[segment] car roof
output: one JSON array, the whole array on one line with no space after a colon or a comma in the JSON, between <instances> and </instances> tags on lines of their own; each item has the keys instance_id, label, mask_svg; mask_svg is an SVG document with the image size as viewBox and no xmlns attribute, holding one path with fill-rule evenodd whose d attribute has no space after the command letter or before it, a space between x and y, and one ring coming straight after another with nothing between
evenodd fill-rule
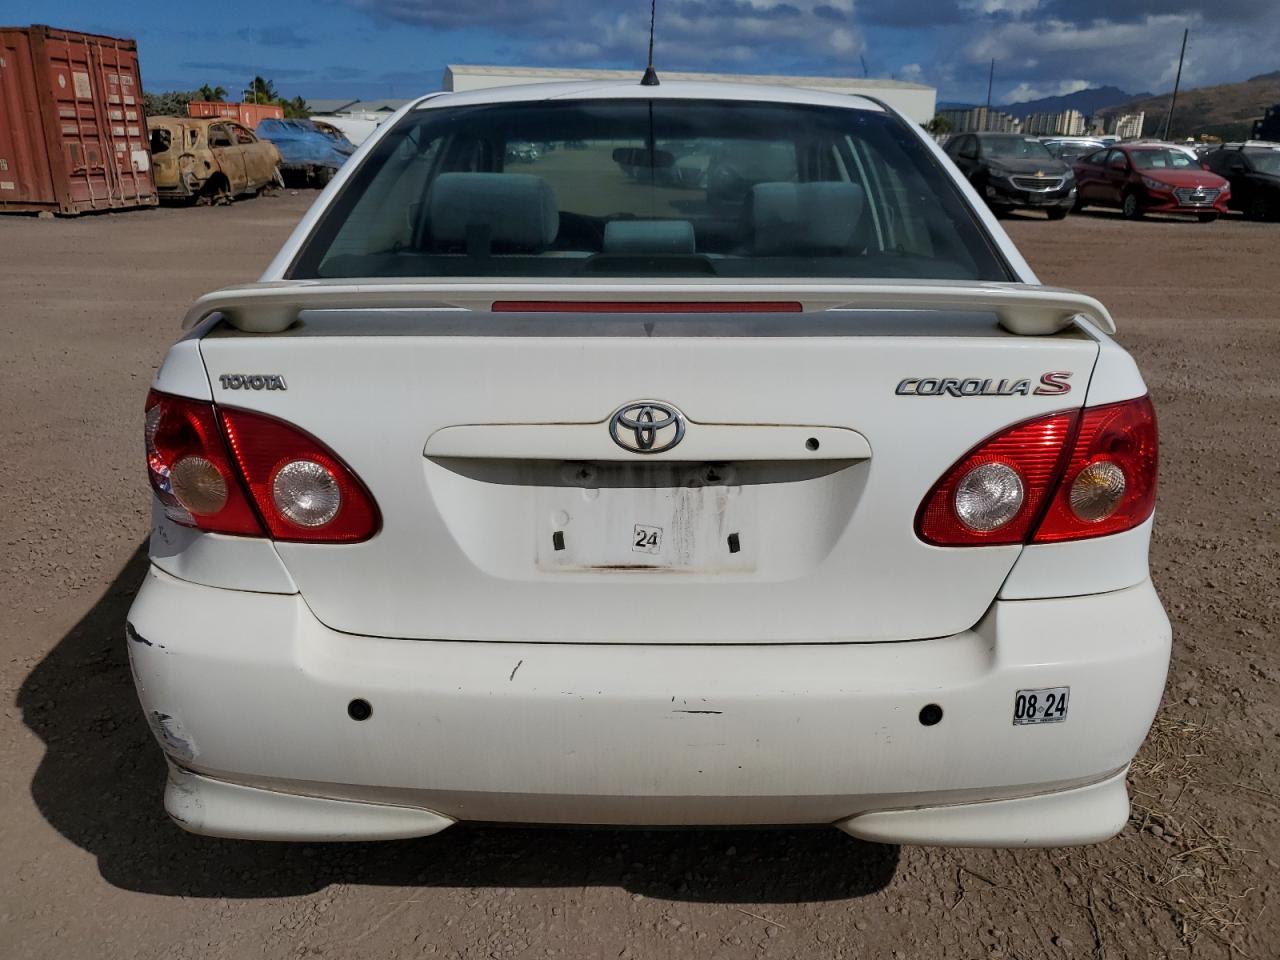
<instances>
[{"instance_id":1,"label":"car roof","mask_svg":"<svg viewBox=\"0 0 1280 960\"><path fill-rule=\"evenodd\" d=\"M469 91L427 95L416 102L412 109L434 109L448 107L553 100L586 100L625 99L739 101L815 105L883 112L886 107L870 97L779 85L709 81L666 81L657 86L641 86L638 73L635 82L603 81L575 81L536 83L494 87Z\"/></svg>"}]
</instances>

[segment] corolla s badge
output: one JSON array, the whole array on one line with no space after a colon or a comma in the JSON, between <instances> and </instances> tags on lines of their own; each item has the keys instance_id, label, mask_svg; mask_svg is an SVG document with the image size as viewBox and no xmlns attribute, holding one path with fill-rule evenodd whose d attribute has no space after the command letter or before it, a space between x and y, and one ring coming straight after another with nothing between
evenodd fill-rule
<instances>
[{"instance_id":1,"label":"corolla s badge","mask_svg":"<svg viewBox=\"0 0 1280 960\"><path fill-rule=\"evenodd\" d=\"M898 395L970 397L977 396L1056 396L1071 392L1069 380L1073 374L1068 371L1053 371L1042 374L1034 388L1032 381L1026 378L1010 379L940 377L908 378L899 382L895 391Z\"/></svg>"},{"instance_id":2,"label":"corolla s badge","mask_svg":"<svg viewBox=\"0 0 1280 960\"><path fill-rule=\"evenodd\" d=\"M655 454L671 449L683 439L685 428L685 418L676 408L660 402L644 400L628 404L617 410L610 419L609 428L612 439L622 448L639 454Z\"/></svg>"}]
</instances>

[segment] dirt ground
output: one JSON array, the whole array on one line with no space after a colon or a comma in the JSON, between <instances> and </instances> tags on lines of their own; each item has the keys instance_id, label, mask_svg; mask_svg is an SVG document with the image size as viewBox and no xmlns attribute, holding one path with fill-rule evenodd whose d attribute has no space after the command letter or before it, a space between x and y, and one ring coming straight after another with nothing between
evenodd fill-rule
<instances>
[{"instance_id":1,"label":"dirt ground","mask_svg":"<svg viewBox=\"0 0 1280 960\"><path fill-rule=\"evenodd\" d=\"M170 824L161 810L162 762L135 701L125 655L123 617L144 570L147 496L141 453L141 406L146 387L190 300L210 288L255 277L315 195L303 193L240 202L228 208L152 211L65 220L0 219L0 670L5 715L0 737L0 956L20 958L465 957L669 957L1117 958L1279 956L1280 755L1280 498L1280 224L1127 222L1106 216L1010 220L1007 227L1045 281L1082 288L1109 304L1150 385L1161 419L1164 454L1152 570L1175 625L1175 652L1164 708L1133 772L1133 821L1117 840L1093 848L1022 852L901 848L860 843L833 831L640 831L455 828L436 838L387 844L316 846L237 843L192 837Z\"/></svg>"}]
</instances>

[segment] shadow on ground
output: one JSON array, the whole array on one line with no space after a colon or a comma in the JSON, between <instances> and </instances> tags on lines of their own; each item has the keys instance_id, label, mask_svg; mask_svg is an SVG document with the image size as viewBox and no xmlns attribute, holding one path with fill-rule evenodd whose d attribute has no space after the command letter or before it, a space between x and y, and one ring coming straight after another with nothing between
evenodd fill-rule
<instances>
[{"instance_id":1,"label":"shadow on ground","mask_svg":"<svg viewBox=\"0 0 1280 960\"><path fill-rule=\"evenodd\" d=\"M684 830L678 831L509 829L461 826L424 840L363 844L307 845L224 841L187 835L168 820L160 806L165 767L135 699L123 634L126 613L147 568L146 547L141 545L97 603L31 672L17 695L26 725L42 739L47 749L32 781L31 794L43 816L64 836L96 857L103 878L120 888L169 896L248 898L303 894L333 884L536 887L611 885L656 898L712 902L782 903L853 898L879 891L891 881L899 859L899 848L858 842L834 830Z\"/></svg>"}]
</instances>

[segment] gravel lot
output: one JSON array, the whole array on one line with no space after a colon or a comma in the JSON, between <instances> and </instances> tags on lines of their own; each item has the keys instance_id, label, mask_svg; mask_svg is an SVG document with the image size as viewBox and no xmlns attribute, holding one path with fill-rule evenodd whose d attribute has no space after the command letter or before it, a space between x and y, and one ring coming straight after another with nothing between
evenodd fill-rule
<instances>
[{"instance_id":1,"label":"gravel lot","mask_svg":"<svg viewBox=\"0 0 1280 960\"><path fill-rule=\"evenodd\" d=\"M1095 848L1030 852L954 851L869 845L829 830L644 832L453 829L434 839L376 845L307 846L236 843L190 837L166 821L159 802L164 768L135 702L121 633L125 612L144 570L147 494L141 458L141 402L187 303L208 288L254 278L314 197L306 193L249 200L226 208L161 210L63 220L0 219L0 644L5 719L0 749L0 956L37 958L448 957L841 957L960 958L1276 956L1280 915L1274 906L1280 854L1280 648L1280 521L1276 479L1280 472L1280 224L1153 222L1131 224L1105 215L1007 221L1009 229L1043 279L1094 293L1110 306L1152 389L1163 433L1162 491L1152 567L1175 626L1175 655L1164 707L1134 771L1134 820L1117 840Z\"/></svg>"}]
</instances>

